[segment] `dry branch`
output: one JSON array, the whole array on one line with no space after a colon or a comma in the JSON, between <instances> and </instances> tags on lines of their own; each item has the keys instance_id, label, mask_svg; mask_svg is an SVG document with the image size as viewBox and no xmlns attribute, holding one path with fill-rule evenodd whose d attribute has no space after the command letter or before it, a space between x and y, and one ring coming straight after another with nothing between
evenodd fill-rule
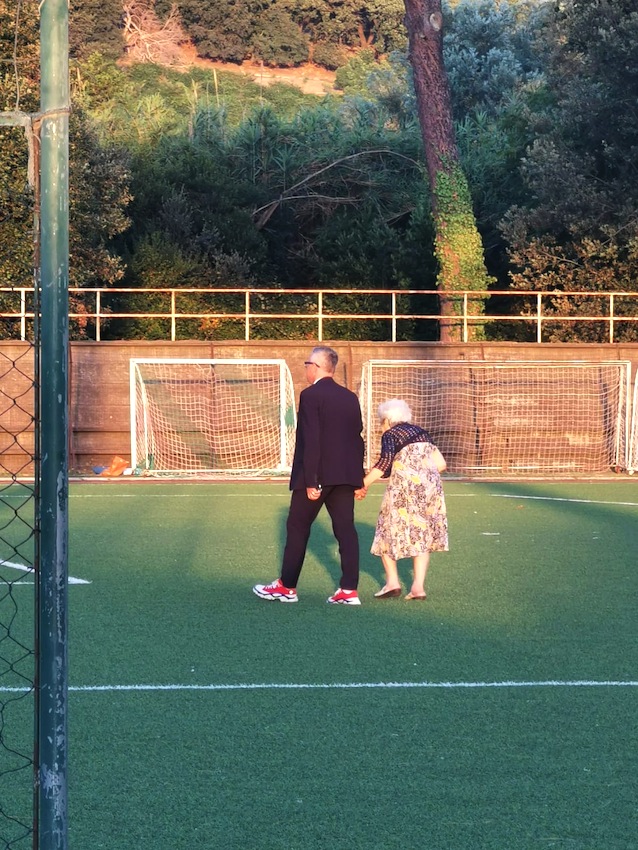
<instances>
[{"instance_id":1,"label":"dry branch","mask_svg":"<svg viewBox=\"0 0 638 850\"><path fill-rule=\"evenodd\" d=\"M160 21L155 11L153 2L141 2L134 0L123 5L124 37L128 56L135 62L145 62L169 65L180 64L180 46L188 40L183 30L177 6L173 5L165 21Z\"/></svg>"}]
</instances>

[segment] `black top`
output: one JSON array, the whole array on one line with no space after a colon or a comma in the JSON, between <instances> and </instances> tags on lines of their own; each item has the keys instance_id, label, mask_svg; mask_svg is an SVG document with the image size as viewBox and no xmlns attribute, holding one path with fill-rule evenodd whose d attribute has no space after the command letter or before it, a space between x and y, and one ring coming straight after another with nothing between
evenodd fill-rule
<instances>
[{"instance_id":1,"label":"black top","mask_svg":"<svg viewBox=\"0 0 638 850\"><path fill-rule=\"evenodd\" d=\"M389 477L393 461L397 453L407 445L418 442L424 442L433 443L431 436L425 429L411 423L398 423L387 430L382 436L380 457L374 466L384 472L383 478Z\"/></svg>"}]
</instances>

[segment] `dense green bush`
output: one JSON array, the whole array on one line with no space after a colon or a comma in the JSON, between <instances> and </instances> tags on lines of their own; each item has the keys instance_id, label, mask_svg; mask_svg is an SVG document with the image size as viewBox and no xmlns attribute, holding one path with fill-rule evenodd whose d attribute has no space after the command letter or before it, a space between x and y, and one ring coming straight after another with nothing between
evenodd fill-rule
<instances>
[{"instance_id":1,"label":"dense green bush","mask_svg":"<svg viewBox=\"0 0 638 850\"><path fill-rule=\"evenodd\" d=\"M118 59L124 51L124 45L122 23L122 0L70 0L69 9L69 52L71 57L76 59L85 58L96 52L109 59Z\"/></svg>"},{"instance_id":2,"label":"dense green bush","mask_svg":"<svg viewBox=\"0 0 638 850\"><path fill-rule=\"evenodd\" d=\"M287 67L298 65L308 61L309 51L309 39L285 11L274 6L266 9L256 17L255 30L250 43L254 58L263 61L265 65Z\"/></svg>"}]
</instances>

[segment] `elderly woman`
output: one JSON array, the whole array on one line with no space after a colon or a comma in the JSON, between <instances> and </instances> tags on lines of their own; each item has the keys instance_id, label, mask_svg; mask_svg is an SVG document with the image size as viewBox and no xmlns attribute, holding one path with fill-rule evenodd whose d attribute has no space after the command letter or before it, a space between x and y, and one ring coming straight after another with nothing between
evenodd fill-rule
<instances>
[{"instance_id":1,"label":"elderly woman","mask_svg":"<svg viewBox=\"0 0 638 850\"><path fill-rule=\"evenodd\" d=\"M363 495L372 483L381 478L389 478L379 515L371 553L381 557L386 576L385 585L374 596L381 599L401 595L401 583L398 575L397 560L410 557L413 561L413 581L406 600L426 600L425 581L431 551L448 551L448 535L446 509L440 474L446 469L446 462L426 430L411 423L412 413L406 402L398 399L391 399L379 405L378 414L382 431L381 454L374 466L365 477Z\"/></svg>"}]
</instances>

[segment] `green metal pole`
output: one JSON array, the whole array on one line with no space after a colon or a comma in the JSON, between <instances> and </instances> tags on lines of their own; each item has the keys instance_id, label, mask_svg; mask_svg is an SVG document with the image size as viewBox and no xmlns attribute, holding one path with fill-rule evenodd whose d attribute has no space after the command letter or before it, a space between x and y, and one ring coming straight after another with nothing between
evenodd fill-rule
<instances>
[{"instance_id":1,"label":"green metal pole","mask_svg":"<svg viewBox=\"0 0 638 850\"><path fill-rule=\"evenodd\" d=\"M37 790L37 847L41 850L65 850L68 846L67 806L67 713L68 679L67 624L68 542L68 301L69 235L68 215L69 175L68 155L69 143L68 117L70 106L68 52L68 0L42 0L41 8L41 153L40 284L41 306L40 385L41 434L40 447L40 558L38 580L37 742L38 750Z\"/></svg>"}]
</instances>

